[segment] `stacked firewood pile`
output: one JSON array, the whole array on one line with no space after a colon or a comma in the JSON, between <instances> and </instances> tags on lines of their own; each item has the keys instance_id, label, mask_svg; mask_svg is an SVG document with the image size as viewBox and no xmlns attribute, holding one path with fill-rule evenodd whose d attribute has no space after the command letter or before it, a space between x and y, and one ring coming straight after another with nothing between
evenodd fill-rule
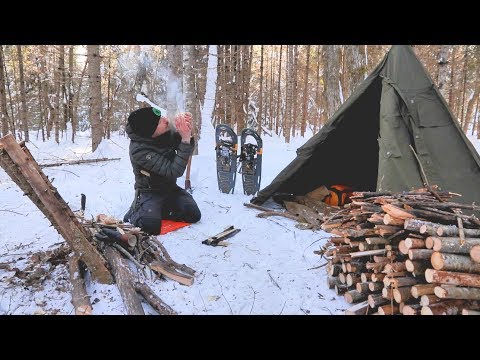
<instances>
[{"instance_id":1,"label":"stacked firewood pile","mask_svg":"<svg viewBox=\"0 0 480 360\"><path fill-rule=\"evenodd\" d=\"M431 315L480 314L480 222L474 214L480 210L480 206L455 203L449 199L460 194L437 191L436 186L404 193L374 192L356 192L351 198L352 202L325 220L320 228L334 235L318 253L327 258L328 286L353 306L346 310L346 314L357 315L378 314Z\"/></svg>"}]
</instances>

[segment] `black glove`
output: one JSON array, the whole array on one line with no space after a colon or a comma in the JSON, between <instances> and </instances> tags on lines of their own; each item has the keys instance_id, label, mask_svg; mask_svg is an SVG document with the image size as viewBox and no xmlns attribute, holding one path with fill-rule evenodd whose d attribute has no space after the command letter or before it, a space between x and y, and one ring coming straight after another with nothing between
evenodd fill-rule
<instances>
[{"instance_id":1,"label":"black glove","mask_svg":"<svg viewBox=\"0 0 480 360\"><path fill-rule=\"evenodd\" d=\"M108 242L114 242L120 239L121 235L118 231L106 228L103 228L101 231L96 233L95 236L99 241Z\"/></svg>"}]
</instances>

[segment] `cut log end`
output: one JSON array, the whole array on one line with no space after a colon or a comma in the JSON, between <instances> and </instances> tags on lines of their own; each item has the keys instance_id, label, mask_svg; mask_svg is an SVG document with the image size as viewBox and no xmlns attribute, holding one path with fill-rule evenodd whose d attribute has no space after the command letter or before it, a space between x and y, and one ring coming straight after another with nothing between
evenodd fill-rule
<instances>
[{"instance_id":1,"label":"cut log end","mask_svg":"<svg viewBox=\"0 0 480 360\"><path fill-rule=\"evenodd\" d=\"M476 245L475 247L474 245L470 251L470 256L474 262L480 263L480 245Z\"/></svg>"}]
</instances>

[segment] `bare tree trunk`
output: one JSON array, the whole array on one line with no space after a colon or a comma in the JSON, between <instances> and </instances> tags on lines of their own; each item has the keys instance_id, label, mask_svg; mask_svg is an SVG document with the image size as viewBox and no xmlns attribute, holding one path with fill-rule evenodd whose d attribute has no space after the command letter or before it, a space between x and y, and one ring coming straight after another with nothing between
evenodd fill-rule
<instances>
[{"instance_id":1,"label":"bare tree trunk","mask_svg":"<svg viewBox=\"0 0 480 360\"><path fill-rule=\"evenodd\" d=\"M269 97L269 130L272 130L273 126L273 121L274 115L273 110L274 102L273 104L274 86L274 73L273 71L275 64L276 57L273 55L277 52L275 52L275 45L272 45L271 47L270 60L271 58L270 69L270 83L269 90L266 94L270 94Z\"/></svg>"},{"instance_id":2,"label":"bare tree trunk","mask_svg":"<svg viewBox=\"0 0 480 360\"><path fill-rule=\"evenodd\" d=\"M75 141L76 129L78 122L78 110L80 97L83 81L88 64L88 56L86 61L80 77L78 89L74 95L73 97L72 118L72 136L71 140L73 144Z\"/></svg>"},{"instance_id":3,"label":"bare tree trunk","mask_svg":"<svg viewBox=\"0 0 480 360\"><path fill-rule=\"evenodd\" d=\"M73 83L74 59L74 47L73 45L69 47L68 62L69 69L67 79L67 117L66 122L70 121L72 125L73 125ZM72 132L73 130L73 126L72 127Z\"/></svg>"},{"instance_id":4,"label":"bare tree trunk","mask_svg":"<svg viewBox=\"0 0 480 360\"><path fill-rule=\"evenodd\" d=\"M183 84L185 104L185 110L191 113L193 118L192 130L192 134L194 137L196 142L193 154L191 155L198 155L198 149L197 145L198 139L198 121L200 114L197 107L198 101L195 90L196 86L195 81L196 80L195 73L196 71L195 66L197 62L195 58L196 51L194 45L183 45Z\"/></svg>"},{"instance_id":5,"label":"bare tree trunk","mask_svg":"<svg viewBox=\"0 0 480 360\"><path fill-rule=\"evenodd\" d=\"M263 74L264 62L264 45L261 45L261 50L260 71L260 77L259 82L260 80L259 89L259 108L257 120L258 122L257 131L259 135L261 135L262 127L263 105L263 82L264 78Z\"/></svg>"},{"instance_id":6,"label":"bare tree trunk","mask_svg":"<svg viewBox=\"0 0 480 360\"><path fill-rule=\"evenodd\" d=\"M292 107L293 101L292 97L293 87L293 45L287 45L287 62L285 70L286 74L286 93L285 110L285 114L283 124L283 133L286 143L290 143L290 135L292 115Z\"/></svg>"},{"instance_id":7,"label":"bare tree trunk","mask_svg":"<svg viewBox=\"0 0 480 360\"><path fill-rule=\"evenodd\" d=\"M339 83L340 79L338 70L339 68L339 58L338 54L339 46L337 45L324 45L323 57L324 73L323 78L325 86L324 92L326 96L326 112L325 116L327 120L332 116L341 104L340 98L339 87Z\"/></svg>"},{"instance_id":8,"label":"bare tree trunk","mask_svg":"<svg viewBox=\"0 0 480 360\"><path fill-rule=\"evenodd\" d=\"M448 69L447 64L449 63L448 58L450 45L441 45L439 50L437 62L438 66L438 71L437 84L440 91L443 97L447 100L447 85L446 87L448 76Z\"/></svg>"},{"instance_id":9,"label":"bare tree trunk","mask_svg":"<svg viewBox=\"0 0 480 360\"><path fill-rule=\"evenodd\" d=\"M347 70L346 87L346 91L344 91L344 98L345 100L353 93L356 88L363 80L366 66L365 62L365 58L363 54L364 45L349 45L345 47L345 57Z\"/></svg>"},{"instance_id":10,"label":"bare tree trunk","mask_svg":"<svg viewBox=\"0 0 480 360\"><path fill-rule=\"evenodd\" d=\"M59 123L61 126L62 133L67 130L68 114L68 109L67 92L66 85L67 79L66 81L65 58L65 46L61 44L60 48L59 67L58 71L60 72L59 83L60 81L60 98L61 110L59 109L59 114L62 114L62 120L60 123L60 115L59 118Z\"/></svg>"},{"instance_id":11,"label":"bare tree trunk","mask_svg":"<svg viewBox=\"0 0 480 360\"><path fill-rule=\"evenodd\" d=\"M4 58L3 45L0 45L0 108L1 124L2 136L6 136L9 132L9 124L10 120L7 109L6 88L4 66L5 68Z\"/></svg>"},{"instance_id":12,"label":"bare tree trunk","mask_svg":"<svg viewBox=\"0 0 480 360\"><path fill-rule=\"evenodd\" d=\"M464 122L464 128L465 134L468 130L468 127L471 122L475 122L476 118L476 114L472 120L472 115L475 102L477 102L477 106L480 93L480 62L477 66L476 70L475 81L474 92L472 97L468 102L465 119ZM472 129L472 131L475 126L475 123Z\"/></svg>"},{"instance_id":13,"label":"bare tree trunk","mask_svg":"<svg viewBox=\"0 0 480 360\"><path fill-rule=\"evenodd\" d=\"M321 45L317 45L316 59L317 63L316 76L315 102L316 108L316 117L314 121L314 126L313 130L314 134L315 134L317 130L317 125L319 129L321 124L320 119L322 109L321 104L320 79L321 80L320 72L321 54L320 49L321 51Z\"/></svg>"},{"instance_id":14,"label":"bare tree trunk","mask_svg":"<svg viewBox=\"0 0 480 360\"><path fill-rule=\"evenodd\" d=\"M60 83L62 64L61 66L62 56L62 52L64 51L64 47L60 45L59 50L59 54L57 67L54 71L54 88L55 92L54 103L53 118L53 122L55 126L55 140L59 145L60 141L59 139L60 123Z\"/></svg>"},{"instance_id":15,"label":"bare tree trunk","mask_svg":"<svg viewBox=\"0 0 480 360\"><path fill-rule=\"evenodd\" d=\"M457 59L456 59L459 46L457 45L458 46L453 46L452 56L450 64L450 82L449 93L448 102L450 109L454 112L454 100L455 78L455 69L457 65Z\"/></svg>"},{"instance_id":16,"label":"bare tree trunk","mask_svg":"<svg viewBox=\"0 0 480 360\"><path fill-rule=\"evenodd\" d=\"M292 91L293 101L293 110L292 119L291 134L293 137L296 135L296 131L298 116L298 59L299 55L298 54L299 50L298 49L298 45L294 45L293 50L293 79L292 83L293 87Z\"/></svg>"},{"instance_id":17,"label":"bare tree trunk","mask_svg":"<svg viewBox=\"0 0 480 360\"><path fill-rule=\"evenodd\" d=\"M308 106L308 83L309 77L310 55L310 45L307 45L306 50L306 56L305 75L303 97L302 119L301 124L301 135L303 138L305 133L306 127L307 118Z\"/></svg>"},{"instance_id":18,"label":"bare tree trunk","mask_svg":"<svg viewBox=\"0 0 480 360\"><path fill-rule=\"evenodd\" d=\"M466 46L465 49L465 55L464 53L465 61L464 59L463 78L462 88L461 99L461 104L460 121L462 125L462 130L466 133L468 129L468 123L465 118L464 115L465 106L466 86L467 81L468 65L468 46Z\"/></svg>"},{"instance_id":19,"label":"bare tree trunk","mask_svg":"<svg viewBox=\"0 0 480 360\"><path fill-rule=\"evenodd\" d=\"M277 93L277 103L275 117L275 132L278 136L279 133L280 119L280 110L282 101L281 88L281 83L282 63L282 56L283 52L282 45L280 45L280 55L278 71Z\"/></svg>"},{"instance_id":20,"label":"bare tree trunk","mask_svg":"<svg viewBox=\"0 0 480 360\"><path fill-rule=\"evenodd\" d=\"M42 141L45 142L45 107L43 103L42 88L42 83L39 76L37 77L38 81L38 95L39 111L40 123L39 125L41 130L42 136ZM37 134L37 141L38 139L38 132Z\"/></svg>"},{"instance_id":21,"label":"bare tree trunk","mask_svg":"<svg viewBox=\"0 0 480 360\"><path fill-rule=\"evenodd\" d=\"M101 64L100 49L99 45L87 45L88 70L89 82L90 108L92 143L92 152L95 151L102 140L103 135L103 131L101 115L102 108L101 89Z\"/></svg>"},{"instance_id":22,"label":"bare tree trunk","mask_svg":"<svg viewBox=\"0 0 480 360\"><path fill-rule=\"evenodd\" d=\"M214 114L214 126L222 123L226 124L225 111L225 75L224 52L224 45L217 45L217 77L215 97Z\"/></svg>"},{"instance_id":23,"label":"bare tree trunk","mask_svg":"<svg viewBox=\"0 0 480 360\"><path fill-rule=\"evenodd\" d=\"M29 142L29 134L27 114L26 101L25 83L24 76L24 69L22 49L21 45L17 45L18 58L19 66L19 75L20 91L21 105L20 118L22 126L22 129L24 133L24 138L25 142Z\"/></svg>"}]
</instances>

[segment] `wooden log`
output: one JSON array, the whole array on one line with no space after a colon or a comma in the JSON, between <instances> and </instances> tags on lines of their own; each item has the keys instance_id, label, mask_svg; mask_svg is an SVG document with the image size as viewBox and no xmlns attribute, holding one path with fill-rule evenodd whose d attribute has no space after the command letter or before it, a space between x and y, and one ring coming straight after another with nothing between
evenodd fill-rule
<instances>
[{"instance_id":1,"label":"wooden log","mask_svg":"<svg viewBox=\"0 0 480 360\"><path fill-rule=\"evenodd\" d=\"M448 271L444 271L432 269L427 269L425 272L425 278L427 282L432 283L446 284L462 286L468 286L473 287L480 288L480 275L474 274L461 273Z\"/></svg>"},{"instance_id":2,"label":"wooden log","mask_svg":"<svg viewBox=\"0 0 480 360\"><path fill-rule=\"evenodd\" d=\"M345 301L348 303L354 303L367 300L368 295L366 294L359 293L357 290L350 290L344 293L344 295Z\"/></svg>"},{"instance_id":3,"label":"wooden log","mask_svg":"<svg viewBox=\"0 0 480 360\"><path fill-rule=\"evenodd\" d=\"M367 244L373 245L377 245L388 244L389 242L386 238L380 237L367 237L366 240Z\"/></svg>"},{"instance_id":4,"label":"wooden log","mask_svg":"<svg viewBox=\"0 0 480 360\"><path fill-rule=\"evenodd\" d=\"M405 239L405 246L409 249L420 249L425 248L425 240L411 237L409 237Z\"/></svg>"},{"instance_id":5,"label":"wooden log","mask_svg":"<svg viewBox=\"0 0 480 360\"><path fill-rule=\"evenodd\" d=\"M476 288L458 287L447 285L440 286L435 286L434 292L436 296L442 299L457 299L476 300L480 300L480 289Z\"/></svg>"},{"instance_id":6,"label":"wooden log","mask_svg":"<svg viewBox=\"0 0 480 360\"><path fill-rule=\"evenodd\" d=\"M349 239L348 238L342 237L332 237L327 241L335 245L342 245L348 243L345 241Z\"/></svg>"},{"instance_id":7,"label":"wooden log","mask_svg":"<svg viewBox=\"0 0 480 360\"><path fill-rule=\"evenodd\" d=\"M410 211L407 211L391 204L384 204L386 205L382 205L382 208L385 213L395 218L404 220L406 219L415 218L415 214L414 216Z\"/></svg>"},{"instance_id":8,"label":"wooden log","mask_svg":"<svg viewBox=\"0 0 480 360\"><path fill-rule=\"evenodd\" d=\"M390 263L385 265L383 272L387 274L392 273L404 272L406 269L406 267L405 262L393 262L395 263Z\"/></svg>"},{"instance_id":9,"label":"wooden log","mask_svg":"<svg viewBox=\"0 0 480 360\"><path fill-rule=\"evenodd\" d=\"M378 213L373 213L367 220L367 221L373 224L384 224L384 217L382 214Z\"/></svg>"},{"instance_id":10,"label":"wooden log","mask_svg":"<svg viewBox=\"0 0 480 360\"><path fill-rule=\"evenodd\" d=\"M413 260L407 259L405 262L406 270L411 273L415 276L423 275L426 269L430 267L430 262L426 260Z\"/></svg>"},{"instance_id":11,"label":"wooden log","mask_svg":"<svg viewBox=\"0 0 480 360\"><path fill-rule=\"evenodd\" d=\"M374 245L368 244L366 242L364 243L360 243L359 246L359 251L366 251L379 249L379 247L378 245Z\"/></svg>"},{"instance_id":12,"label":"wooden log","mask_svg":"<svg viewBox=\"0 0 480 360\"><path fill-rule=\"evenodd\" d=\"M383 223L386 225L400 226L403 227L404 225L404 221L406 220L399 218L395 217L387 213L387 214L384 215L383 219Z\"/></svg>"},{"instance_id":13,"label":"wooden log","mask_svg":"<svg viewBox=\"0 0 480 360\"><path fill-rule=\"evenodd\" d=\"M414 285L418 283L420 281L416 278L410 277L396 277L394 278L389 278L389 284L392 288L396 288L401 287Z\"/></svg>"},{"instance_id":14,"label":"wooden log","mask_svg":"<svg viewBox=\"0 0 480 360\"><path fill-rule=\"evenodd\" d=\"M364 301L359 303L358 303L351 307L345 311L345 315L368 315L369 310L369 306L368 301Z\"/></svg>"},{"instance_id":15,"label":"wooden log","mask_svg":"<svg viewBox=\"0 0 480 360\"><path fill-rule=\"evenodd\" d=\"M349 287L353 286L361 281L360 276L360 274L352 273L348 273L346 277L346 283Z\"/></svg>"},{"instance_id":16,"label":"wooden log","mask_svg":"<svg viewBox=\"0 0 480 360\"><path fill-rule=\"evenodd\" d=\"M340 273L338 277L338 278L342 284L346 284L346 277L347 273Z\"/></svg>"},{"instance_id":17,"label":"wooden log","mask_svg":"<svg viewBox=\"0 0 480 360\"><path fill-rule=\"evenodd\" d=\"M402 310L402 314L405 315L420 315L421 307L423 307L419 304L411 304L409 305L405 305Z\"/></svg>"},{"instance_id":18,"label":"wooden log","mask_svg":"<svg viewBox=\"0 0 480 360\"><path fill-rule=\"evenodd\" d=\"M87 294L85 286L85 280L84 280L82 267L80 263L80 257L74 253L73 255L69 257L69 270L70 280L72 287L72 299L71 301L75 311L75 315L91 315L93 310L92 305L90 301L90 296Z\"/></svg>"},{"instance_id":19,"label":"wooden log","mask_svg":"<svg viewBox=\"0 0 480 360\"><path fill-rule=\"evenodd\" d=\"M382 290L382 297L386 299L391 300L393 299L393 290L391 288L387 288L385 286Z\"/></svg>"},{"instance_id":20,"label":"wooden log","mask_svg":"<svg viewBox=\"0 0 480 360\"><path fill-rule=\"evenodd\" d=\"M425 248L429 249L433 249L435 236L430 236L425 239Z\"/></svg>"},{"instance_id":21,"label":"wooden log","mask_svg":"<svg viewBox=\"0 0 480 360\"><path fill-rule=\"evenodd\" d=\"M371 292L375 292L380 291L383 289L383 283L379 282L375 282L371 281L372 282L368 282L368 287Z\"/></svg>"},{"instance_id":22,"label":"wooden log","mask_svg":"<svg viewBox=\"0 0 480 360\"><path fill-rule=\"evenodd\" d=\"M374 233L381 236L386 237L395 234L399 231L402 230L401 227L388 225L375 225L374 229Z\"/></svg>"},{"instance_id":23,"label":"wooden log","mask_svg":"<svg viewBox=\"0 0 480 360\"><path fill-rule=\"evenodd\" d=\"M440 302L427 306L422 307L421 315L456 315L461 313L462 309L471 306L477 306L476 302L461 300L445 300Z\"/></svg>"},{"instance_id":24,"label":"wooden log","mask_svg":"<svg viewBox=\"0 0 480 360\"><path fill-rule=\"evenodd\" d=\"M470 251L470 255L472 260L477 263L480 263L480 245L475 245L477 246L473 246Z\"/></svg>"},{"instance_id":25,"label":"wooden log","mask_svg":"<svg viewBox=\"0 0 480 360\"><path fill-rule=\"evenodd\" d=\"M375 273L380 272L381 272L386 265L389 264L389 261L384 261L386 262L379 262L375 263L367 262L365 266L367 270L371 270L375 272Z\"/></svg>"},{"instance_id":26,"label":"wooden log","mask_svg":"<svg viewBox=\"0 0 480 360\"><path fill-rule=\"evenodd\" d=\"M396 304L390 305L392 304L388 304L379 307L378 310L379 315L392 315L399 314L399 306Z\"/></svg>"},{"instance_id":27,"label":"wooden log","mask_svg":"<svg viewBox=\"0 0 480 360\"><path fill-rule=\"evenodd\" d=\"M433 247L433 251L439 251L444 253L465 254L469 254L469 253L473 246L480 245L480 238L466 238L464 243L462 244L459 237L432 237L434 242Z\"/></svg>"},{"instance_id":28,"label":"wooden log","mask_svg":"<svg viewBox=\"0 0 480 360\"><path fill-rule=\"evenodd\" d=\"M441 237L455 237L459 235L459 228L456 226L452 225L448 226L449 225L445 225L440 227L437 229L437 235ZM466 237L479 238L480 236L480 229L464 229L464 236Z\"/></svg>"},{"instance_id":29,"label":"wooden log","mask_svg":"<svg viewBox=\"0 0 480 360\"><path fill-rule=\"evenodd\" d=\"M463 308L465 309L462 309L462 315L480 315L480 311L478 311L467 309Z\"/></svg>"},{"instance_id":30,"label":"wooden log","mask_svg":"<svg viewBox=\"0 0 480 360\"><path fill-rule=\"evenodd\" d=\"M375 273L371 275L371 281L374 282L383 282L384 277L385 279L386 274L380 273Z\"/></svg>"},{"instance_id":31,"label":"wooden log","mask_svg":"<svg viewBox=\"0 0 480 360\"><path fill-rule=\"evenodd\" d=\"M50 214L55 228L61 228L60 234L64 236L71 249L77 254L81 256L81 259L92 273L93 278L104 284L111 284L113 281L112 275L108 270L104 259L92 244L86 238L87 234L85 229L81 226L71 210L50 182L45 181L46 177L43 173L34 159L28 153L24 152L11 134L10 134L2 138L2 144L11 159L19 169L21 174L28 182L38 198L46 209Z\"/></svg>"},{"instance_id":32,"label":"wooden log","mask_svg":"<svg viewBox=\"0 0 480 360\"><path fill-rule=\"evenodd\" d=\"M340 295L341 295L345 294L348 290L349 287L347 285L343 284L338 284L340 285L335 285L335 294Z\"/></svg>"},{"instance_id":33,"label":"wooden log","mask_svg":"<svg viewBox=\"0 0 480 360\"><path fill-rule=\"evenodd\" d=\"M420 305L424 306L428 306L435 303L442 301L443 300L439 298L434 294L425 294L420 297Z\"/></svg>"},{"instance_id":34,"label":"wooden log","mask_svg":"<svg viewBox=\"0 0 480 360\"><path fill-rule=\"evenodd\" d=\"M438 252L434 252L431 257L431 264L435 270L445 270L458 272L465 273L471 273L480 274L480 264L475 262L468 256L459 255L455 254L451 254Z\"/></svg>"},{"instance_id":35,"label":"wooden log","mask_svg":"<svg viewBox=\"0 0 480 360\"><path fill-rule=\"evenodd\" d=\"M183 285L190 286L193 284L194 280L193 276L189 275L183 274L175 270L168 267L167 264L159 261L155 261L150 263L150 268L155 271Z\"/></svg>"},{"instance_id":36,"label":"wooden log","mask_svg":"<svg viewBox=\"0 0 480 360\"><path fill-rule=\"evenodd\" d=\"M401 240L398 245L398 250L403 254L408 255L408 251L410 249L406 246L405 241L406 240Z\"/></svg>"},{"instance_id":37,"label":"wooden log","mask_svg":"<svg viewBox=\"0 0 480 360\"><path fill-rule=\"evenodd\" d=\"M364 262L360 262L357 261L353 262L347 263L347 271L353 273L359 273L364 270L366 269L365 264Z\"/></svg>"},{"instance_id":38,"label":"wooden log","mask_svg":"<svg viewBox=\"0 0 480 360\"><path fill-rule=\"evenodd\" d=\"M342 284L338 278L339 277L327 276L327 285L329 289L332 289L336 286L334 285L338 285Z\"/></svg>"},{"instance_id":39,"label":"wooden log","mask_svg":"<svg viewBox=\"0 0 480 360\"><path fill-rule=\"evenodd\" d=\"M139 296L138 298L134 285L135 283L133 274L131 273L126 259L125 259L119 254L117 250L110 246L106 246L104 253L111 267L125 307L126 311L128 315L145 315Z\"/></svg>"},{"instance_id":40,"label":"wooden log","mask_svg":"<svg viewBox=\"0 0 480 360\"><path fill-rule=\"evenodd\" d=\"M371 294L369 295L368 296L368 303L371 308L375 308L382 305L387 304L391 300L384 298L382 294Z\"/></svg>"},{"instance_id":41,"label":"wooden log","mask_svg":"<svg viewBox=\"0 0 480 360\"><path fill-rule=\"evenodd\" d=\"M395 301L400 304L400 303L405 302L413 298L411 292L411 287L409 286L404 286L406 287L402 287L393 289L393 296Z\"/></svg>"},{"instance_id":42,"label":"wooden log","mask_svg":"<svg viewBox=\"0 0 480 360\"><path fill-rule=\"evenodd\" d=\"M369 282L360 282L356 283L356 290L361 293L369 293Z\"/></svg>"},{"instance_id":43,"label":"wooden log","mask_svg":"<svg viewBox=\"0 0 480 360\"><path fill-rule=\"evenodd\" d=\"M385 254L386 250L384 249L378 249L376 250L372 250L360 252L350 253L350 255L352 258L356 258L368 256Z\"/></svg>"},{"instance_id":44,"label":"wooden log","mask_svg":"<svg viewBox=\"0 0 480 360\"><path fill-rule=\"evenodd\" d=\"M430 259L432 254L433 254L433 250L427 249L409 249L408 254L409 259L412 260L426 260Z\"/></svg>"},{"instance_id":45,"label":"wooden log","mask_svg":"<svg viewBox=\"0 0 480 360\"><path fill-rule=\"evenodd\" d=\"M165 315L176 315L177 313L168 305L161 300L152 290L149 286L144 283L137 281L134 284L135 290L140 293L147 302L159 313Z\"/></svg>"},{"instance_id":46,"label":"wooden log","mask_svg":"<svg viewBox=\"0 0 480 360\"><path fill-rule=\"evenodd\" d=\"M396 273L392 273L386 274L386 275L383 279L383 283L385 287L388 287L392 285L392 280L397 277L405 277L409 275L407 272L400 272Z\"/></svg>"},{"instance_id":47,"label":"wooden log","mask_svg":"<svg viewBox=\"0 0 480 360\"><path fill-rule=\"evenodd\" d=\"M430 236L436 236L437 234L437 229L442 226L441 224L433 223L428 223L430 224L425 224L421 225L419 230L420 234L422 234Z\"/></svg>"},{"instance_id":48,"label":"wooden log","mask_svg":"<svg viewBox=\"0 0 480 360\"><path fill-rule=\"evenodd\" d=\"M335 277L339 275L342 271L342 265L340 264L332 264L331 268L330 266L329 268L327 274L328 272L328 275Z\"/></svg>"},{"instance_id":49,"label":"wooden log","mask_svg":"<svg viewBox=\"0 0 480 360\"><path fill-rule=\"evenodd\" d=\"M350 263L345 262L341 264L341 271L345 273L348 273L347 265Z\"/></svg>"},{"instance_id":50,"label":"wooden log","mask_svg":"<svg viewBox=\"0 0 480 360\"><path fill-rule=\"evenodd\" d=\"M373 256L373 258L374 262L379 263L388 263L395 259L395 257L379 256Z\"/></svg>"},{"instance_id":51,"label":"wooden log","mask_svg":"<svg viewBox=\"0 0 480 360\"><path fill-rule=\"evenodd\" d=\"M438 284L417 284L411 287L411 293L414 298L418 298L422 296L423 295L427 295L434 294L434 290L437 285Z\"/></svg>"},{"instance_id":52,"label":"wooden log","mask_svg":"<svg viewBox=\"0 0 480 360\"><path fill-rule=\"evenodd\" d=\"M372 274L373 273L367 273L363 272L365 273L361 273L361 281L363 282L367 282L371 280Z\"/></svg>"}]
</instances>

